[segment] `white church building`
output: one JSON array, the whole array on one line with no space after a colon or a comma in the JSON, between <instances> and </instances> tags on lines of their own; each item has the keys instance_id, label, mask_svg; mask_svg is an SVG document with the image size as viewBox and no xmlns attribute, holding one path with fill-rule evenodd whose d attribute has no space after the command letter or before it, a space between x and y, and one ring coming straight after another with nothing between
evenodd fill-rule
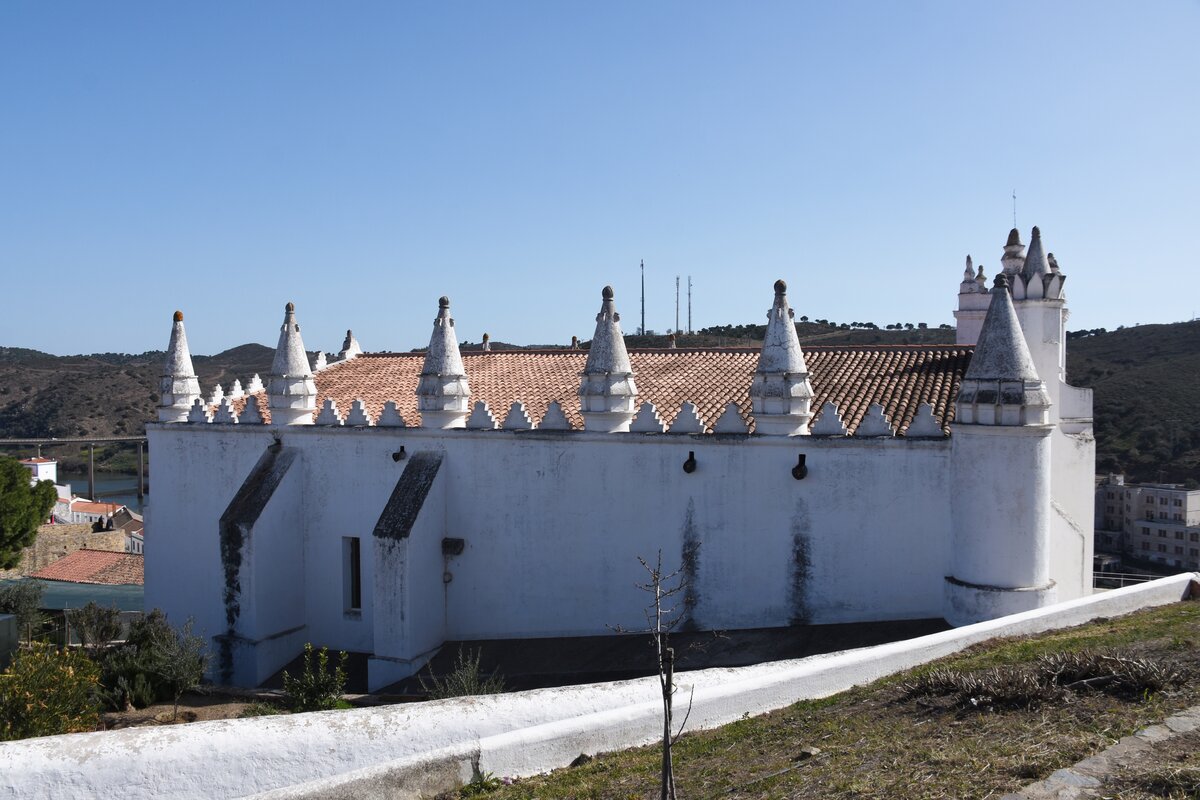
<instances>
[{"instance_id":1,"label":"white church building","mask_svg":"<svg viewBox=\"0 0 1200 800\"><path fill-rule=\"evenodd\" d=\"M154 495L145 521L156 542L146 555L146 602L179 622L190 616L212 646L214 679L255 686L299 654L305 642L369 654L369 686L379 689L420 669L445 641L595 635L644 626L641 557L680 567L689 582L683 606L688 627L719 630L939 618L963 625L1091 593L1094 452L1091 393L1065 384L1065 277L1034 227L1028 252L1012 230L993 286L969 264L959 288L956 345L800 347L784 282L776 282L762 348L626 349L611 288L604 288L589 350L460 351L448 298L442 297L425 353L364 353L350 334L339 359L310 368L293 305L287 305L270 378L232 396L201 397L179 311L175 313L157 422L148 425Z\"/></svg>"}]
</instances>

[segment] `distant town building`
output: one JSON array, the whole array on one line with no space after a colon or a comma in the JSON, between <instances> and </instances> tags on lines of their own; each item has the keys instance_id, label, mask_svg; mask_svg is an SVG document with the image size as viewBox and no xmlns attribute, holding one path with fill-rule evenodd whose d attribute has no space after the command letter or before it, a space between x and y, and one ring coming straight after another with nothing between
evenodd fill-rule
<instances>
[{"instance_id":1,"label":"distant town building","mask_svg":"<svg viewBox=\"0 0 1200 800\"><path fill-rule=\"evenodd\" d=\"M1096 489L1097 546L1113 552L1123 552L1133 557L1156 562L1173 568L1193 570L1200 569L1200 489L1188 489L1183 484L1126 483L1123 475L1110 475L1100 481Z\"/></svg>"},{"instance_id":2,"label":"distant town building","mask_svg":"<svg viewBox=\"0 0 1200 800\"><path fill-rule=\"evenodd\" d=\"M39 456L20 460L20 463L31 472L31 482L35 483L47 480L57 484L57 460Z\"/></svg>"}]
</instances>

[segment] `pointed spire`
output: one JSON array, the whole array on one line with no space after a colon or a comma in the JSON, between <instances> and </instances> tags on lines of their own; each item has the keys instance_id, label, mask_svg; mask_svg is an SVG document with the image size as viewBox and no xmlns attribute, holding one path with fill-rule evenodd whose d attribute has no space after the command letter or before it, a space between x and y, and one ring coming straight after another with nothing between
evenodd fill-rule
<instances>
[{"instance_id":1,"label":"pointed spire","mask_svg":"<svg viewBox=\"0 0 1200 800\"><path fill-rule=\"evenodd\" d=\"M1023 266L1025 257L1025 249L1020 239L1019 231L1015 228L1010 230L1001 261L1004 274L1009 277L1010 283L1013 276L1020 272Z\"/></svg>"},{"instance_id":2,"label":"pointed spire","mask_svg":"<svg viewBox=\"0 0 1200 800\"><path fill-rule=\"evenodd\" d=\"M285 314L267 388L268 399L273 425L305 425L313 423L313 413L316 409L317 390L296 318L294 303L288 302L285 308Z\"/></svg>"},{"instance_id":3,"label":"pointed spire","mask_svg":"<svg viewBox=\"0 0 1200 800\"><path fill-rule=\"evenodd\" d=\"M968 254L966 257L963 279L960 285L960 294L970 294L986 292L985 288L981 287L977 280L976 273L971 256Z\"/></svg>"},{"instance_id":4,"label":"pointed spire","mask_svg":"<svg viewBox=\"0 0 1200 800\"><path fill-rule=\"evenodd\" d=\"M199 383L194 371L183 322L183 312L174 311L172 328L164 367L160 378L158 416L159 422L186 422L192 406L201 395Z\"/></svg>"},{"instance_id":5,"label":"pointed spire","mask_svg":"<svg viewBox=\"0 0 1200 800\"><path fill-rule=\"evenodd\" d=\"M232 400L240 398L246 395L239 378L235 380L227 396Z\"/></svg>"},{"instance_id":6,"label":"pointed spire","mask_svg":"<svg viewBox=\"0 0 1200 800\"><path fill-rule=\"evenodd\" d=\"M347 330L343 344L338 356L338 360L350 360L363 353L362 349L353 335L351 330Z\"/></svg>"},{"instance_id":7,"label":"pointed spire","mask_svg":"<svg viewBox=\"0 0 1200 800\"><path fill-rule=\"evenodd\" d=\"M422 427L443 429L464 427L466 418L470 412L470 390L455 334L454 321L450 314L450 302L448 297L442 296L439 300L439 312L434 321L434 328L417 389L418 408L422 416Z\"/></svg>"},{"instance_id":8,"label":"pointed spire","mask_svg":"<svg viewBox=\"0 0 1200 800\"><path fill-rule=\"evenodd\" d=\"M1030 425L1045 423L1050 402L1048 394L1035 369L1034 362L1019 324L1008 288L1006 276L1002 273L996 277L987 314L975 349L961 386L957 402L956 424Z\"/></svg>"},{"instance_id":9,"label":"pointed spire","mask_svg":"<svg viewBox=\"0 0 1200 800\"><path fill-rule=\"evenodd\" d=\"M756 433L774 435L806 435L811 414L810 407L813 395L806 365L795 328L794 313L789 306L786 295L786 282L777 279L774 286L775 294L773 304L769 312L764 342L750 389Z\"/></svg>"},{"instance_id":10,"label":"pointed spire","mask_svg":"<svg viewBox=\"0 0 1200 800\"><path fill-rule=\"evenodd\" d=\"M265 391L265 387L259 374L255 373L246 387L246 392L250 394Z\"/></svg>"},{"instance_id":11,"label":"pointed spire","mask_svg":"<svg viewBox=\"0 0 1200 800\"><path fill-rule=\"evenodd\" d=\"M313 372L318 372L324 369L328 366L328 360L324 351L318 351L312 367Z\"/></svg>"},{"instance_id":12,"label":"pointed spire","mask_svg":"<svg viewBox=\"0 0 1200 800\"><path fill-rule=\"evenodd\" d=\"M1049 274L1050 268L1044 249L1039 228L1035 226L1032 230L1032 236L1028 251L1020 275L1025 285L1025 296L1031 299L1039 299L1043 297L1045 287L1043 278Z\"/></svg>"},{"instance_id":13,"label":"pointed spire","mask_svg":"<svg viewBox=\"0 0 1200 800\"><path fill-rule=\"evenodd\" d=\"M585 429L606 432L626 432L636 412L637 390L619 322L620 317L615 308L612 286L605 286L602 291L602 304L596 319L596 327L580 382L579 392Z\"/></svg>"},{"instance_id":14,"label":"pointed spire","mask_svg":"<svg viewBox=\"0 0 1200 800\"><path fill-rule=\"evenodd\" d=\"M208 401L209 405L217 406L225 396L225 393L221 385L218 382L211 391Z\"/></svg>"}]
</instances>

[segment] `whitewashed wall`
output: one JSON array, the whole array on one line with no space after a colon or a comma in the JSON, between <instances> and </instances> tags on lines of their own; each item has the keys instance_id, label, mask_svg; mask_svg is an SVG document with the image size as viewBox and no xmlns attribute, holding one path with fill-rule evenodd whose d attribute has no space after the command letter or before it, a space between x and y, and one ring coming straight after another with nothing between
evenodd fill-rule
<instances>
[{"instance_id":1,"label":"whitewashed wall","mask_svg":"<svg viewBox=\"0 0 1200 800\"><path fill-rule=\"evenodd\" d=\"M304 609L307 639L334 647L370 652L374 646L376 587L374 572L372 529L406 463L391 460L393 451L446 450L438 481L444 493L444 531L418 531L437 551L425 551L419 581L395 589L426 594L409 598L408 605L435 613L444 592L447 638L489 638L607 633L609 625L642 626L645 597L633 585L646 579L636 557L652 558L661 547L667 568L680 567L686 543L694 554L692 619L701 627L726 628L939 616L949 548L949 443L943 440L765 439L529 432L291 427L278 430L284 445L301 453L281 490L295 507L254 555L260 569L247 582L259 598L281 598L279 608ZM206 637L225 633L223 587L217 520L273 437L265 426L158 425L149 432L155 455L154 494L147 521L157 544L147 555L147 606L166 609L173 621L193 616ZM355 619L343 613L341 537L357 535L363 539L363 612ZM275 610L245 630L264 639L296 626L295 617ZM466 551L444 562L452 582L442 584L441 536L464 538ZM808 454L809 476L796 482L790 470L801 452ZM691 450L699 466L691 475L681 468Z\"/></svg>"}]
</instances>

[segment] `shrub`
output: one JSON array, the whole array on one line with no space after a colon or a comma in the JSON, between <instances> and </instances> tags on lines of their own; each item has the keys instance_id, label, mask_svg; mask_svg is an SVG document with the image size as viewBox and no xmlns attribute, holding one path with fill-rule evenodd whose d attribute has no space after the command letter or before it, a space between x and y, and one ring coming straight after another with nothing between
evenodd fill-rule
<instances>
[{"instance_id":1,"label":"shrub","mask_svg":"<svg viewBox=\"0 0 1200 800\"><path fill-rule=\"evenodd\" d=\"M180 630L172 631L172 635L165 643L159 653L157 676L165 692L171 697L173 704L173 720L178 714L178 703L182 694L199 686L203 678L208 659L204 651L204 642L202 638L192 633L193 620L189 618Z\"/></svg>"},{"instance_id":2,"label":"shrub","mask_svg":"<svg viewBox=\"0 0 1200 800\"><path fill-rule=\"evenodd\" d=\"M26 639L32 639L33 630L41 621L40 605L44 588L43 584L37 581L28 579L18 581L0 588L0 613L16 615L18 627L25 635Z\"/></svg>"},{"instance_id":3,"label":"shrub","mask_svg":"<svg viewBox=\"0 0 1200 800\"><path fill-rule=\"evenodd\" d=\"M29 649L18 652L9 668L0 677L0 741L94 730L99 722L99 704L95 695L100 675L97 665L84 654L67 650L61 651L49 645L34 643Z\"/></svg>"},{"instance_id":4,"label":"shrub","mask_svg":"<svg viewBox=\"0 0 1200 800\"><path fill-rule=\"evenodd\" d=\"M468 653L460 646L455 661L455 670L443 677L431 676L428 684L423 676L418 678L422 689L431 699L443 699L453 697L500 693L504 691L504 678L495 672L484 678L480 670L481 650L477 650L474 654Z\"/></svg>"},{"instance_id":5,"label":"shrub","mask_svg":"<svg viewBox=\"0 0 1200 800\"><path fill-rule=\"evenodd\" d=\"M121 635L122 629L119 610L115 607L105 608L92 601L80 608L66 612L68 623L74 628L82 646L89 655L94 658L114 640Z\"/></svg>"},{"instance_id":6,"label":"shrub","mask_svg":"<svg viewBox=\"0 0 1200 800\"><path fill-rule=\"evenodd\" d=\"M337 707L343 693L346 679L345 667L348 655L344 650L340 652L337 667L330 672L328 668L328 649L324 647L315 653L312 643L306 643L304 650L304 668L300 676L294 678L285 670L283 677L283 690L289 706L293 711L302 712L324 710L331 710Z\"/></svg>"},{"instance_id":7,"label":"shrub","mask_svg":"<svg viewBox=\"0 0 1200 800\"><path fill-rule=\"evenodd\" d=\"M103 652L100 657L101 670L102 698L111 709L124 710L130 707L141 708L158 701L173 700L176 712L180 695L200 684L207 662L202 638L191 633L191 619L178 631L172 628L161 611L156 609L132 623L125 643Z\"/></svg>"}]
</instances>

